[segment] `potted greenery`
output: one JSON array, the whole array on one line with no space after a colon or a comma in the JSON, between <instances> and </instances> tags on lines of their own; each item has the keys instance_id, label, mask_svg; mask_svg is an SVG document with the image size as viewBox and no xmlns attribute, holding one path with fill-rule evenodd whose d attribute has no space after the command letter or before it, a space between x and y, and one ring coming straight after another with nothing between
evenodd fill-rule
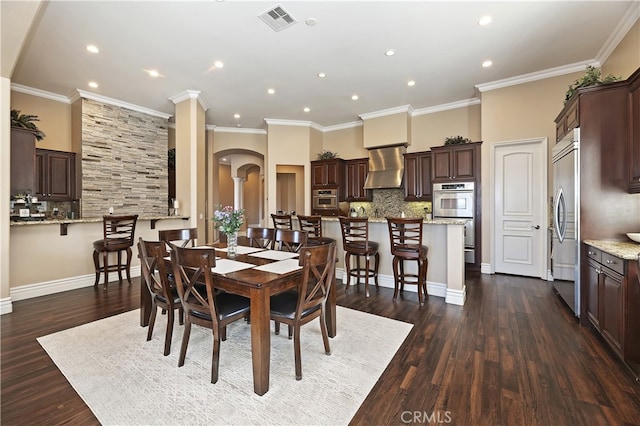
<instances>
[{"instance_id":1,"label":"potted greenery","mask_svg":"<svg viewBox=\"0 0 640 426\"><path fill-rule=\"evenodd\" d=\"M607 84L613 83L622 80L622 77L614 76L610 74L603 78L602 78L600 69L589 65L586 69L585 75L579 79L575 80L569 87L565 95L564 105L568 102L576 92L578 89L583 88Z\"/></svg>"},{"instance_id":2,"label":"potted greenery","mask_svg":"<svg viewBox=\"0 0 640 426\"><path fill-rule=\"evenodd\" d=\"M38 117L34 115L25 114L21 114L19 110L11 109L11 127L16 128L24 129L32 132L35 136L36 140L40 141L46 136L44 132L39 129L34 122L40 121Z\"/></svg>"},{"instance_id":3,"label":"potted greenery","mask_svg":"<svg viewBox=\"0 0 640 426\"><path fill-rule=\"evenodd\" d=\"M326 160L333 159L338 157L338 154L339 153L326 150L322 150L322 152L318 154L318 160Z\"/></svg>"},{"instance_id":4,"label":"potted greenery","mask_svg":"<svg viewBox=\"0 0 640 426\"><path fill-rule=\"evenodd\" d=\"M444 146L451 145L453 145L470 143L472 142L471 140L467 138L462 138L464 137L457 135L459 136L445 138Z\"/></svg>"}]
</instances>

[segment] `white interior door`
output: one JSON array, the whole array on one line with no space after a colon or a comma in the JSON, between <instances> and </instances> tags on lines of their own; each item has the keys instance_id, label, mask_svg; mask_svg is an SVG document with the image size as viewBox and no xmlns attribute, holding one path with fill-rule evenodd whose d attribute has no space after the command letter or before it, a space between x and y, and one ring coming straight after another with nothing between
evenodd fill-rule
<instances>
[{"instance_id":1,"label":"white interior door","mask_svg":"<svg viewBox=\"0 0 640 426\"><path fill-rule=\"evenodd\" d=\"M504 143L494 145L494 256L495 272L546 278L547 204L547 160L546 139L530 140Z\"/></svg>"}]
</instances>

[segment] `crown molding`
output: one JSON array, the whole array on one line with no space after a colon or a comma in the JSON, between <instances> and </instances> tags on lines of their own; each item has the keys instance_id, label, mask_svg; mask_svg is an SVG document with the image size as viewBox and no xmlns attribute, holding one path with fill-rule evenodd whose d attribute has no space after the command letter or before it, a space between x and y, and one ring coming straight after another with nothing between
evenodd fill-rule
<instances>
[{"instance_id":1,"label":"crown molding","mask_svg":"<svg viewBox=\"0 0 640 426\"><path fill-rule=\"evenodd\" d=\"M481 84L474 86L481 92L490 91L531 82L568 74L576 72L585 71L586 66L591 65L599 68L601 63L593 59L585 61L579 62L536 72L496 81Z\"/></svg>"},{"instance_id":2,"label":"crown molding","mask_svg":"<svg viewBox=\"0 0 640 426\"><path fill-rule=\"evenodd\" d=\"M596 56L597 61L601 64L605 62L640 17L640 2L634 0L617 26L602 47Z\"/></svg>"},{"instance_id":3,"label":"crown molding","mask_svg":"<svg viewBox=\"0 0 640 426\"><path fill-rule=\"evenodd\" d=\"M474 105L478 105L482 103L479 98L471 98L465 100L457 101L445 104L443 104L431 107L427 107L414 110L412 116L416 116L429 114L455 109L462 108Z\"/></svg>"},{"instance_id":4,"label":"crown molding","mask_svg":"<svg viewBox=\"0 0 640 426\"><path fill-rule=\"evenodd\" d=\"M242 128L226 127L207 126L207 130L212 130L216 133L230 133L247 134L251 134L266 135L267 131L263 129Z\"/></svg>"},{"instance_id":5,"label":"crown molding","mask_svg":"<svg viewBox=\"0 0 640 426\"><path fill-rule=\"evenodd\" d=\"M11 83L10 88L14 91L51 100L63 103L72 103L68 97L54 93L38 89L33 88L15 83Z\"/></svg>"},{"instance_id":6,"label":"crown molding","mask_svg":"<svg viewBox=\"0 0 640 426\"><path fill-rule=\"evenodd\" d=\"M196 99L204 110L205 112L210 108L204 97L201 93L201 91L191 90L185 90L185 91L168 98L175 104L179 103L188 99Z\"/></svg>"},{"instance_id":7,"label":"crown molding","mask_svg":"<svg viewBox=\"0 0 640 426\"><path fill-rule=\"evenodd\" d=\"M322 132L323 130L322 126L321 126L316 123L312 121L292 120L264 118L265 122L269 125L277 125L297 127L308 127Z\"/></svg>"},{"instance_id":8,"label":"crown molding","mask_svg":"<svg viewBox=\"0 0 640 426\"><path fill-rule=\"evenodd\" d=\"M84 98L132 110L140 112L145 114L162 118L168 120L172 115L136 105L125 102L79 89L76 90L80 98ZM75 97L74 101L78 99Z\"/></svg>"},{"instance_id":9,"label":"crown molding","mask_svg":"<svg viewBox=\"0 0 640 426\"><path fill-rule=\"evenodd\" d=\"M359 117L364 120L382 117L396 114L401 113L406 113L412 116L413 112L413 109L411 105L405 105L386 109L372 112L368 113L360 114Z\"/></svg>"},{"instance_id":10,"label":"crown molding","mask_svg":"<svg viewBox=\"0 0 640 426\"><path fill-rule=\"evenodd\" d=\"M336 125L328 126L323 127L322 131L325 132L329 132L346 129L358 127L362 127L364 125L363 121L359 120L361 121L356 121L344 123Z\"/></svg>"}]
</instances>

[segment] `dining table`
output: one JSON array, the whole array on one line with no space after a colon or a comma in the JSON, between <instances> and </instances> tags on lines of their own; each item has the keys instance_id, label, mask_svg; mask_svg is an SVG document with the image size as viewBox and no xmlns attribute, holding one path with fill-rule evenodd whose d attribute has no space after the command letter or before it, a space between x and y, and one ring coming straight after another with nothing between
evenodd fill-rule
<instances>
[{"instance_id":1,"label":"dining table","mask_svg":"<svg viewBox=\"0 0 640 426\"><path fill-rule=\"evenodd\" d=\"M269 389L270 361L270 296L297 287L302 279L302 267L296 266L298 259L297 253L293 253L239 245L237 256L232 259L228 258L225 243L216 243L205 246L216 248L216 266L212 270L214 277L214 287L230 293L241 295L250 299L251 350L254 388L254 392L259 395L264 395ZM337 333L336 320L336 281L334 272L326 307L326 321L329 337L335 337ZM151 296L144 282L141 279L140 304L140 326L148 326L152 303ZM238 243L248 243L241 236Z\"/></svg>"}]
</instances>

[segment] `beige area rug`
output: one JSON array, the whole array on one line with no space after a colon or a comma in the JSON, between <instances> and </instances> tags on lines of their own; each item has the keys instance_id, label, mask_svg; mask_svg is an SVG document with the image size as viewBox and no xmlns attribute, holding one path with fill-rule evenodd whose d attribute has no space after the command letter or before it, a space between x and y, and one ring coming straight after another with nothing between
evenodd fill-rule
<instances>
[{"instance_id":1,"label":"beige area rug","mask_svg":"<svg viewBox=\"0 0 640 426\"><path fill-rule=\"evenodd\" d=\"M221 344L219 379L215 385L210 383L212 336L210 331L193 325L185 365L178 369L177 364L183 329L176 319L171 354L165 358L162 354L166 316L158 314L153 340L146 342L147 328L139 327L139 309L36 339L103 425L243 425L258 424L281 425L287 424L304 425L316 424L347 425L412 328L410 324L345 308L337 307L338 335L330 341L332 355L325 355L318 321L303 326L301 334L303 379L296 382L292 340L287 339L286 325L281 336L272 335L270 389L263 397L253 393L250 340L250 326L242 321L230 325L227 330L227 340Z\"/></svg>"}]
</instances>

